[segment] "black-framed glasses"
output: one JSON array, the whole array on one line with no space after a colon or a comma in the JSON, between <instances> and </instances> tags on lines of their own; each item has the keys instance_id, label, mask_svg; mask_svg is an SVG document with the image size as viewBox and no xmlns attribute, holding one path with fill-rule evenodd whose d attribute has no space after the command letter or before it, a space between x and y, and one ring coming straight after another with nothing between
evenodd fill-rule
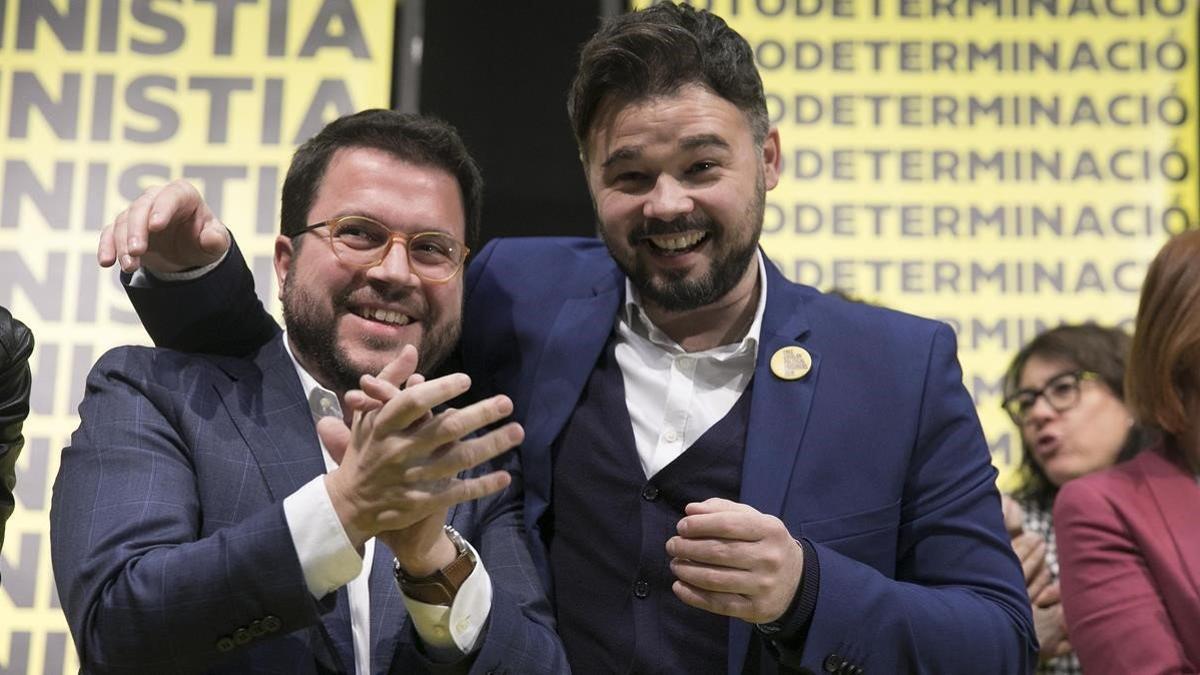
<instances>
[{"instance_id":1,"label":"black-framed glasses","mask_svg":"<svg viewBox=\"0 0 1200 675\"><path fill-rule=\"evenodd\" d=\"M1017 391L1004 399L1002 406L1016 424L1022 426L1028 422L1029 416L1039 397L1044 398L1051 408L1060 413L1064 412L1076 406L1079 402L1081 394L1081 385L1083 381L1099 379L1099 374L1090 371L1078 370L1061 373L1050 378L1043 387L1036 389L1028 388Z\"/></svg>"},{"instance_id":2,"label":"black-framed glasses","mask_svg":"<svg viewBox=\"0 0 1200 675\"><path fill-rule=\"evenodd\" d=\"M469 252L468 247L450 235L435 231L406 234L393 231L375 220L362 216L351 215L332 219L308 226L289 236L294 238L323 227L327 227L326 238L333 252L340 262L350 267L365 269L381 264L397 240L405 249L410 269L422 280L434 283L444 283L453 278L461 269Z\"/></svg>"}]
</instances>

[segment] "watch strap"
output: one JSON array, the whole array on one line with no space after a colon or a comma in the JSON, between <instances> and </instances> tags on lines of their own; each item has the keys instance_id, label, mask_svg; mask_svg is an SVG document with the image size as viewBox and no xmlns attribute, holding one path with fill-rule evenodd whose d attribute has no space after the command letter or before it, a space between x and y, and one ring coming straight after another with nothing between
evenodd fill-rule
<instances>
[{"instance_id":1,"label":"watch strap","mask_svg":"<svg viewBox=\"0 0 1200 675\"><path fill-rule=\"evenodd\" d=\"M427 576L413 577L407 575L397 562L395 566L395 575L401 591L412 600L435 605L450 605L459 589L474 570L477 561L472 551L460 534L447 524L445 531L447 536L455 546L459 554L449 564Z\"/></svg>"}]
</instances>

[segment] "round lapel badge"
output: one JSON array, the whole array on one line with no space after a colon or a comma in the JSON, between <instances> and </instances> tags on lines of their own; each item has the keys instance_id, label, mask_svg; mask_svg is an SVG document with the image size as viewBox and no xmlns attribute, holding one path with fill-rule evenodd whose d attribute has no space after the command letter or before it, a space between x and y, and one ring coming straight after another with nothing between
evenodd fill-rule
<instances>
[{"instance_id":1,"label":"round lapel badge","mask_svg":"<svg viewBox=\"0 0 1200 675\"><path fill-rule=\"evenodd\" d=\"M808 374L812 366L812 360L808 351L801 347L795 346L788 346L777 350L773 355L770 362L771 371L778 377L785 380L798 380Z\"/></svg>"}]
</instances>

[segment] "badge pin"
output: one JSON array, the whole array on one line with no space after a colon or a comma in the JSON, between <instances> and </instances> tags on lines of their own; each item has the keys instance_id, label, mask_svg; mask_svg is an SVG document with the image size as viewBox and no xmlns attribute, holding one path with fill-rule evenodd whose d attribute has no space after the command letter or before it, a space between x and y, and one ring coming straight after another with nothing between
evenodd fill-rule
<instances>
[{"instance_id":1,"label":"badge pin","mask_svg":"<svg viewBox=\"0 0 1200 675\"><path fill-rule=\"evenodd\" d=\"M808 374L812 366L812 359L808 351L801 347L795 346L788 346L777 350L773 355L770 362L771 371L778 377L785 380L798 380Z\"/></svg>"}]
</instances>

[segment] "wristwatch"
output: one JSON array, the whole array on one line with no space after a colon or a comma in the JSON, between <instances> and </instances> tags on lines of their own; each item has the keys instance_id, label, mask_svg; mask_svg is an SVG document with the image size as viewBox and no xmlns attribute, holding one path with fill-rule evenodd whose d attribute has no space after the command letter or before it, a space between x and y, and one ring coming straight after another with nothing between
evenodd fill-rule
<instances>
[{"instance_id":1,"label":"wristwatch","mask_svg":"<svg viewBox=\"0 0 1200 675\"><path fill-rule=\"evenodd\" d=\"M444 531L457 550L458 555L451 563L427 576L419 577L408 576L396 560L394 569L395 577L403 594L410 598L427 604L442 605L450 605L459 589L475 568L478 560L461 534L449 525L444 525Z\"/></svg>"}]
</instances>

